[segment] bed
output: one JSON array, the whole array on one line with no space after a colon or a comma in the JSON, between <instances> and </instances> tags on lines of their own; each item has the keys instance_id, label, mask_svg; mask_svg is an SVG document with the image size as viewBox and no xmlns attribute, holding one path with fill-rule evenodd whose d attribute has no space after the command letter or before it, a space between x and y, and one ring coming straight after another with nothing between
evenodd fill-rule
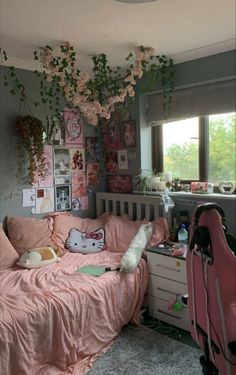
<instances>
[{"instance_id":1,"label":"bed","mask_svg":"<svg viewBox=\"0 0 236 375\"><path fill-rule=\"evenodd\" d=\"M82 375L88 372L96 358L108 350L124 325L130 322L139 324L139 314L147 287L148 277L146 261L142 258L134 272L124 274L117 271L109 271L99 277L83 274L75 270L85 265L104 266L114 269L118 268L127 243L144 220L153 220L156 224L156 230L153 241L157 242L169 234L165 218L160 217L163 213L163 204L162 197L151 197L106 193L96 193L97 220L76 218L68 212L53 214L44 219L29 219L10 218L8 226L10 241L2 233L0 261L1 265L1 255L7 246L9 252L16 248L22 250L19 246L29 248L36 244L31 241L43 233L41 226L47 224L47 232L41 240L40 246L48 235L59 246L63 246L70 226L81 225L82 231L95 229L104 226L107 236L106 249L98 253L85 255L66 251L59 262L36 269L24 269L14 264L3 267L0 271L0 374L9 375L56 375L67 374ZM21 228L26 228L28 244L22 244L23 235L19 236ZM121 225L127 232L126 240L120 235ZM14 239L15 227L18 234Z\"/></svg>"}]
</instances>

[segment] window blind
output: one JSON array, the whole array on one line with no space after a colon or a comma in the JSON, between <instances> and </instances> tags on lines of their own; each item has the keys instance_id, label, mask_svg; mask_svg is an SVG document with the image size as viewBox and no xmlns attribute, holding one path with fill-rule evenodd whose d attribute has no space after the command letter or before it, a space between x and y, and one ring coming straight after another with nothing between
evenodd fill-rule
<instances>
[{"instance_id":1,"label":"window blind","mask_svg":"<svg viewBox=\"0 0 236 375\"><path fill-rule=\"evenodd\" d=\"M207 115L235 112L236 102L236 79L230 79L230 80L212 83L202 84L195 86L175 89L172 95L172 102L170 106L170 113L166 115L163 109L163 98L162 93L151 94L147 98L147 122L151 125L156 125L168 121L168 122L182 119Z\"/></svg>"}]
</instances>

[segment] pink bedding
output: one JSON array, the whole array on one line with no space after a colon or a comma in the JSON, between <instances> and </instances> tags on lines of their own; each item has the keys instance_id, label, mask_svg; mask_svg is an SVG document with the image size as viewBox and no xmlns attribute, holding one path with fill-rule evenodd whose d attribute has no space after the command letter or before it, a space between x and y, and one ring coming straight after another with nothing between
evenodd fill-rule
<instances>
[{"instance_id":1,"label":"pink bedding","mask_svg":"<svg viewBox=\"0 0 236 375\"><path fill-rule=\"evenodd\" d=\"M135 272L125 275L118 272L108 272L99 277L90 276L74 272L77 266L92 265L119 266L122 254L105 251L100 253L88 255L66 253L60 263L47 266L37 270L29 270L16 267L11 269L0 271L0 375L57 375L67 374L80 375L88 372L96 358L110 348L114 339L118 334L123 326L130 321L138 323L138 315L146 289L148 279L146 262L142 259Z\"/></svg>"}]
</instances>

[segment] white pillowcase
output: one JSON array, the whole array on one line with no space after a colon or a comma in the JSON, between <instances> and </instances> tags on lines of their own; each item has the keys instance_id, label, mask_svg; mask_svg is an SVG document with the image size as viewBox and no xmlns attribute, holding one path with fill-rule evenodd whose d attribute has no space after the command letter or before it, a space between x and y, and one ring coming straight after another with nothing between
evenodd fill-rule
<instances>
[{"instance_id":1,"label":"white pillowcase","mask_svg":"<svg viewBox=\"0 0 236 375\"><path fill-rule=\"evenodd\" d=\"M139 263L142 254L146 246L152 235L153 231L153 226L151 222L149 222L149 223L141 225L137 233L131 242L129 246L129 247L124 254L121 259L121 264L120 268L121 272L125 272L126 273L131 272L136 268Z\"/></svg>"}]
</instances>

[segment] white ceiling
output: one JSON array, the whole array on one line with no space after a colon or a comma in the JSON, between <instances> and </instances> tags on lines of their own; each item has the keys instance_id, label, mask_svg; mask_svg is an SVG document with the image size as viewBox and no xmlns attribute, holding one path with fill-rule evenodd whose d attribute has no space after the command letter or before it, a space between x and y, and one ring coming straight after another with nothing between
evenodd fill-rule
<instances>
[{"instance_id":1,"label":"white ceiling","mask_svg":"<svg viewBox=\"0 0 236 375\"><path fill-rule=\"evenodd\" d=\"M33 51L38 47L48 45L54 45L67 40L75 47L81 63L80 67L84 70L89 70L92 55L102 52L106 54L111 66L121 65L125 63L125 57L139 45L150 46L156 49L156 54L165 54L174 58L175 62L185 61L235 48L235 0L159 0L155 2L140 4L131 4L121 3L114 0L0 0L1 8L0 20L1 44L2 48L6 50L9 57L9 62L21 68L30 69L34 68Z\"/></svg>"}]
</instances>

